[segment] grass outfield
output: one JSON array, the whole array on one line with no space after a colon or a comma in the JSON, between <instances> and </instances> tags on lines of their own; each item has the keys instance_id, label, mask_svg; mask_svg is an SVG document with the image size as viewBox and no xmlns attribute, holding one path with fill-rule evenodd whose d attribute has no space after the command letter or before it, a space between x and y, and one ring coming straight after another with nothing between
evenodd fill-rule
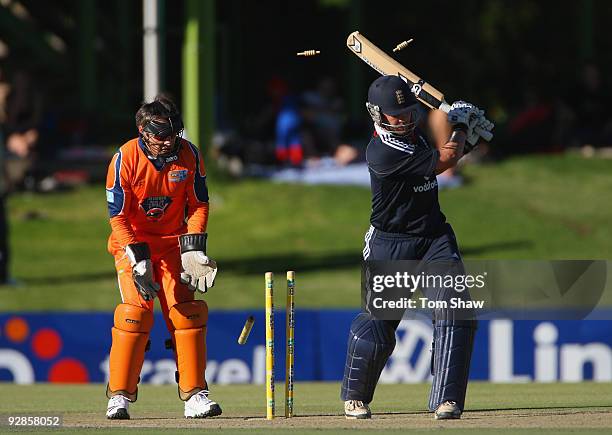
<instances>
[{"instance_id":1,"label":"grass outfield","mask_svg":"<svg viewBox=\"0 0 612 435\"><path fill-rule=\"evenodd\" d=\"M288 269L297 270L298 307L330 307L359 306L359 267L364 233L368 229L369 189L352 187L285 185L250 180L237 183L216 181L213 177L209 182L212 211L209 228L209 252L220 264L217 286L205 296L212 309L258 307L262 305L263 272L270 270L281 273ZM495 165L467 167L466 174L471 182L462 189L441 192L442 208L455 229L465 258L562 259L612 258L611 202L605 200L607 192L612 191L612 161L566 155L516 158ZM16 194L9 200L13 273L21 287L0 288L0 311L51 310L112 310L119 299L112 258L106 253L106 240L109 231L103 186L90 186L73 192L47 195Z\"/></svg>"},{"instance_id":2,"label":"grass outfield","mask_svg":"<svg viewBox=\"0 0 612 435\"><path fill-rule=\"evenodd\" d=\"M43 385L26 386L0 385L5 400L0 401L0 415L63 415L65 429L75 432L106 432L105 429L114 428L113 433L151 433L151 428L166 433L179 429L213 429L222 433L279 433L291 430L292 434L348 431L358 429L379 433L411 429L411 433L430 432L437 429L456 429L465 433L513 433L520 429L529 433L610 432L612 428L612 385L588 383L572 384L494 384L473 382L469 386L467 410L460 421L435 421L425 409L429 385L379 385L372 408L374 415L371 421L348 421L342 415L341 403L338 398L339 388L338 383L298 383L295 387L295 419L276 418L273 422L265 420L265 398L263 386L216 386L211 397L220 403L224 411L222 416L204 420L187 420L182 417L182 403L178 400L175 386L142 386L138 402L130 410L132 421L109 421L105 419L106 400L103 385ZM279 387L277 414L283 414L282 395Z\"/></svg>"}]
</instances>

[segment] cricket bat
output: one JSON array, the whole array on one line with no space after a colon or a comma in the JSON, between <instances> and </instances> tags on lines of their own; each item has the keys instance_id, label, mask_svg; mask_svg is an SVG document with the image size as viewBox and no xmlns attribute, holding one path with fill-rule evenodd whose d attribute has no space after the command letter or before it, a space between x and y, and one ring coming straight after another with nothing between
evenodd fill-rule
<instances>
[{"instance_id":1,"label":"cricket bat","mask_svg":"<svg viewBox=\"0 0 612 435\"><path fill-rule=\"evenodd\" d=\"M417 99L432 109L438 109L448 113L450 109L450 105L445 101L444 94L422 79L411 71L389 56L356 30L347 37L347 47L357 56L376 71L382 75L396 75L408 83ZM475 131L486 141L490 141L494 137L491 132L476 127Z\"/></svg>"}]
</instances>

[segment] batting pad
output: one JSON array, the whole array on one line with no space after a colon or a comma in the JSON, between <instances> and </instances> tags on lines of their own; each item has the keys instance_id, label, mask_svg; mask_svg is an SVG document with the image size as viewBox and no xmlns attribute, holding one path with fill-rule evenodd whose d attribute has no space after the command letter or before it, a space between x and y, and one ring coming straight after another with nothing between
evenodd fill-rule
<instances>
[{"instance_id":1,"label":"batting pad","mask_svg":"<svg viewBox=\"0 0 612 435\"><path fill-rule=\"evenodd\" d=\"M360 313L352 322L350 330L344 376L341 388L341 397L343 401L350 400L359 400L369 404L372 400L376 386L382 371L389 357L393 352L396 342L394 328L387 322L376 319L368 313Z\"/></svg>"},{"instance_id":2,"label":"batting pad","mask_svg":"<svg viewBox=\"0 0 612 435\"><path fill-rule=\"evenodd\" d=\"M467 386L476 325L476 321L436 321L434 325L434 337L432 347L432 370L433 380L429 402L429 408L432 412L441 404L447 401L455 401L463 412Z\"/></svg>"}]
</instances>

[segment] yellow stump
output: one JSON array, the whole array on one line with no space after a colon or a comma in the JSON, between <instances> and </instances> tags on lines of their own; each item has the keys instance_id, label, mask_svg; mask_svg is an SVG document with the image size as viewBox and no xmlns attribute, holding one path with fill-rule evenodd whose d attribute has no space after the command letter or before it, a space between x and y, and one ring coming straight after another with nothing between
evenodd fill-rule
<instances>
[{"instance_id":1,"label":"yellow stump","mask_svg":"<svg viewBox=\"0 0 612 435\"><path fill-rule=\"evenodd\" d=\"M295 311L294 304L295 282L295 271L287 271L287 289L286 312L286 359L285 394L285 417L293 417L294 372L294 345Z\"/></svg>"},{"instance_id":2,"label":"yellow stump","mask_svg":"<svg viewBox=\"0 0 612 435\"><path fill-rule=\"evenodd\" d=\"M273 419L275 414L274 383L274 315L273 292L273 273L268 271L265 275L265 312L266 334L266 419Z\"/></svg>"}]
</instances>

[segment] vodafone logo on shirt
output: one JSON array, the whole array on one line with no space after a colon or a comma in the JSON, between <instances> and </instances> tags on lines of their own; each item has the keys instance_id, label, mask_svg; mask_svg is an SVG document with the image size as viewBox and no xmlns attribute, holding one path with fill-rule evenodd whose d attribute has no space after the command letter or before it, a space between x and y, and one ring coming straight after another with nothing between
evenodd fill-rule
<instances>
[{"instance_id":1,"label":"vodafone logo on shirt","mask_svg":"<svg viewBox=\"0 0 612 435\"><path fill-rule=\"evenodd\" d=\"M433 189L437 187L438 186L437 179L434 178L434 179L430 181L426 181L424 184L418 186L414 186L413 189L415 193L420 193L428 191Z\"/></svg>"}]
</instances>

